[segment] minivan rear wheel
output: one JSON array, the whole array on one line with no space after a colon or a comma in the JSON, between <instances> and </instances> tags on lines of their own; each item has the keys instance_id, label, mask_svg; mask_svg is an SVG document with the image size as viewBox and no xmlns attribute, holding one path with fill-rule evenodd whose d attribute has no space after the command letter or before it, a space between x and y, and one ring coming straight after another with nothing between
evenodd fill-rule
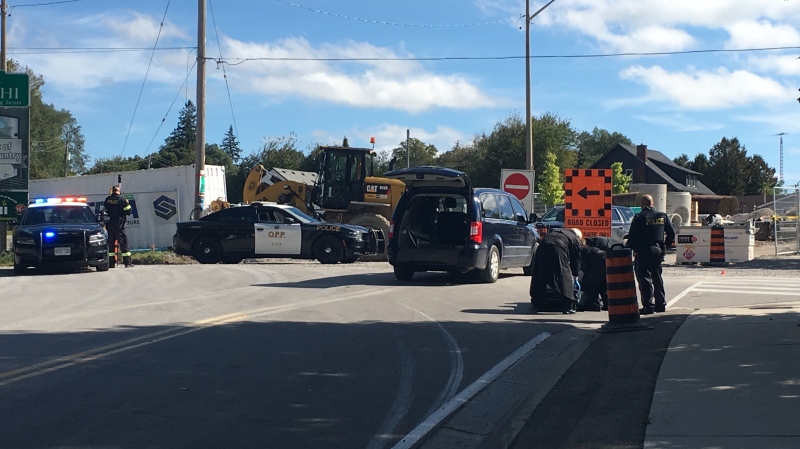
<instances>
[{"instance_id":1,"label":"minivan rear wheel","mask_svg":"<svg viewBox=\"0 0 800 449\"><path fill-rule=\"evenodd\" d=\"M497 246L490 246L486 267L478 271L479 278L482 282L489 283L494 283L499 279L500 259L500 255Z\"/></svg>"},{"instance_id":2,"label":"minivan rear wheel","mask_svg":"<svg viewBox=\"0 0 800 449\"><path fill-rule=\"evenodd\" d=\"M394 273L397 280L402 281L408 281L412 279L415 272L408 267L404 265L394 265Z\"/></svg>"}]
</instances>

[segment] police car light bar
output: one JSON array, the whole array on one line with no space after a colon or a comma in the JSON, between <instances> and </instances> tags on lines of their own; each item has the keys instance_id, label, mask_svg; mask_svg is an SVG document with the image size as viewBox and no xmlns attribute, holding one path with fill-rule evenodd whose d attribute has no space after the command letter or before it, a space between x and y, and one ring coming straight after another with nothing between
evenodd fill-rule
<instances>
[{"instance_id":1,"label":"police car light bar","mask_svg":"<svg viewBox=\"0 0 800 449\"><path fill-rule=\"evenodd\" d=\"M32 203L37 204L58 204L65 203L86 202L88 198L82 197L53 197L49 198L37 198L31 201Z\"/></svg>"}]
</instances>

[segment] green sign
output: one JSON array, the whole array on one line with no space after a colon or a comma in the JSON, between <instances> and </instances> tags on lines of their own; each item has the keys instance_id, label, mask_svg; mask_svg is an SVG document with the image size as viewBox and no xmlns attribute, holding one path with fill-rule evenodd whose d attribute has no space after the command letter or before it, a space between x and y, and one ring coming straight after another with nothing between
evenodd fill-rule
<instances>
[{"instance_id":1,"label":"green sign","mask_svg":"<svg viewBox=\"0 0 800 449\"><path fill-rule=\"evenodd\" d=\"M28 192L0 192L0 221L9 221L19 219L26 209L28 204Z\"/></svg>"},{"instance_id":2,"label":"green sign","mask_svg":"<svg viewBox=\"0 0 800 449\"><path fill-rule=\"evenodd\" d=\"M0 107L30 107L30 87L28 74L24 73L7 73L0 71Z\"/></svg>"}]
</instances>

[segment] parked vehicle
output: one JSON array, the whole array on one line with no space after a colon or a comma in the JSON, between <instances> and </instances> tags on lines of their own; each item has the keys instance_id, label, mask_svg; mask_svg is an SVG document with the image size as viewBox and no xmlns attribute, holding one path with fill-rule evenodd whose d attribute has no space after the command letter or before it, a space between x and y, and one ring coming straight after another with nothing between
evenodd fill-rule
<instances>
[{"instance_id":1,"label":"parked vehicle","mask_svg":"<svg viewBox=\"0 0 800 449\"><path fill-rule=\"evenodd\" d=\"M386 247L382 230L372 230L359 226L324 222L305 214L295 207L273 203L256 202L250 205L243 205L221 210L196 220L177 223L177 231L173 238L174 248L177 254L190 255L201 263L238 263L247 258L268 258L272 257L306 259L315 259L324 264L351 263L366 255L381 254Z\"/></svg>"},{"instance_id":2,"label":"parked vehicle","mask_svg":"<svg viewBox=\"0 0 800 449\"><path fill-rule=\"evenodd\" d=\"M472 187L465 173L448 168L424 166L407 168L388 172L384 176L405 182L406 188L395 210L388 237L389 259L397 279L403 281L411 279L415 272L432 271L468 272L474 271L482 281L492 283L497 281L500 269L521 267L528 276L533 272L534 257L538 242L538 236L528 213L515 196L499 190Z\"/></svg>"},{"instance_id":3,"label":"parked vehicle","mask_svg":"<svg viewBox=\"0 0 800 449\"><path fill-rule=\"evenodd\" d=\"M622 241L624 236L628 234L632 220L635 214L631 208L622 206L612 205L612 217L611 224L612 238ZM535 225L540 235L543 235L552 229L560 228L564 227L564 205L556 206L545 214Z\"/></svg>"}]
</instances>

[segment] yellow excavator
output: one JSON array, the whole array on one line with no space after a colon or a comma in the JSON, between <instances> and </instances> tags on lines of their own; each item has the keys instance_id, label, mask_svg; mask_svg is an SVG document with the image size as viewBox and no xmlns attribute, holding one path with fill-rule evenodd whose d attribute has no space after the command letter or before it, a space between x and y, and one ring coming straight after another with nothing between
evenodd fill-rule
<instances>
[{"instance_id":1,"label":"yellow excavator","mask_svg":"<svg viewBox=\"0 0 800 449\"><path fill-rule=\"evenodd\" d=\"M405 184L401 181L374 176L375 153L372 149L332 146L321 147L322 158L316 180L311 188L305 184L293 181L282 181L270 185L261 181L268 171L260 165L253 168L246 179L243 191L243 202L248 203L259 201L265 201L291 205L310 215L323 215L326 221L358 225L373 229L381 229L386 237L389 231L389 226L392 214L405 188ZM377 257L383 259L386 255Z\"/></svg>"}]
</instances>

